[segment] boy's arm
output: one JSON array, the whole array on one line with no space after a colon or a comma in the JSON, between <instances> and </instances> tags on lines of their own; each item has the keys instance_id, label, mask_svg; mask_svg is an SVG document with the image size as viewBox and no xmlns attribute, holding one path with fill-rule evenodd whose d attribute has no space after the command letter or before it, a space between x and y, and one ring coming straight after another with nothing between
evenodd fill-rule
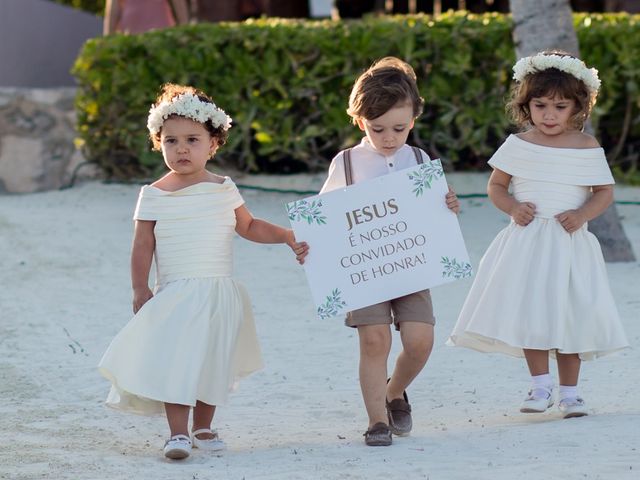
<instances>
[{"instance_id":1,"label":"boy's arm","mask_svg":"<svg viewBox=\"0 0 640 480\"><path fill-rule=\"evenodd\" d=\"M131 274L132 288L134 293L133 302L133 310L135 314L153 295L148 285L149 275L155 247L155 238L154 233L155 221L148 221L136 220L134 230L134 236L131 257Z\"/></svg>"},{"instance_id":2,"label":"boy's arm","mask_svg":"<svg viewBox=\"0 0 640 480\"><path fill-rule=\"evenodd\" d=\"M343 152L340 152L333 158L329 167L327 177L319 193L324 193L341 188L345 188L346 182L344 167Z\"/></svg>"},{"instance_id":3,"label":"boy's arm","mask_svg":"<svg viewBox=\"0 0 640 480\"><path fill-rule=\"evenodd\" d=\"M263 220L254 218L244 204L235 210L236 220L236 232L242 237L249 240L260 243L285 243L295 252L297 261L301 264L303 263L308 251L308 245L304 242L296 242L295 236L293 230L282 227Z\"/></svg>"},{"instance_id":4,"label":"boy's arm","mask_svg":"<svg viewBox=\"0 0 640 480\"><path fill-rule=\"evenodd\" d=\"M532 202L519 202L509 194L508 189L510 181L512 176L498 169L494 169L490 177L487 189L489 197L496 207L511 216L516 224L523 226L527 225L533 220L536 207Z\"/></svg>"},{"instance_id":5,"label":"boy's arm","mask_svg":"<svg viewBox=\"0 0 640 480\"><path fill-rule=\"evenodd\" d=\"M448 208L453 211L457 215L460 210L460 206L458 198L455 192L452 187L448 185L449 190L445 198L446 203Z\"/></svg>"}]
</instances>

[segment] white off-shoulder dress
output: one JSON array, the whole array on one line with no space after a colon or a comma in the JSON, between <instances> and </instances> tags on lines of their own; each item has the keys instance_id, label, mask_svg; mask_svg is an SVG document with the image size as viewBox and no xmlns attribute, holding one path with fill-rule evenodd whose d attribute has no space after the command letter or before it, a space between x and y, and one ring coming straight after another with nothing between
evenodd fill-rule
<instances>
[{"instance_id":1,"label":"white off-shoulder dress","mask_svg":"<svg viewBox=\"0 0 640 480\"><path fill-rule=\"evenodd\" d=\"M163 402L195 406L197 399L213 406L227 403L229 391L237 380L261 368L263 364L257 338L250 300L243 286L232 278L232 243L236 222L234 210L245 202L230 178L221 184L202 182L171 193L151 186L142 187L133 219L154 221L156 280L153 296L114 338L99 364L99 372L113 383L107 401L109 406L139 414L164 413Z\"/></svg>"},{"instance_id":2,"label":"white off-shoulder dress","mask_svg":"<svg viewBox=\"0 0 640 480\"><path fill-rule=\"evenodd\" d=\"M521 202L531 202L536 205L535 218L528 226L518 226L513 221L496 236L480 262L475 279L447 344L471 348L483 352L498 352L522 358L523 348L565 353L578 353L584 361L625 348L628 344L609 285L604 261L599 243L586 224L573 234L568 233L554 216L561 212L581 207L591 195L590 186L614 184L602 148L578 149L555 148L530 143L512 134L488 162L491 166L512 175L511 188L514 198Z\"/></svg>"}]
</instances>

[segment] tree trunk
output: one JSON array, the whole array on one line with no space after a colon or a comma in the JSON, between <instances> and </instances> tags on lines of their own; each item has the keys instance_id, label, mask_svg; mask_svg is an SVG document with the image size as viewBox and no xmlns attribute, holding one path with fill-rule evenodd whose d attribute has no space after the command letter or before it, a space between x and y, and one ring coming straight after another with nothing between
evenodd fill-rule
<instances>
[{"instance_id":1,"label":"tree trunk","mask_svg":"<svg viewBox=\"0 0 640 480\"><path fill-rule=\"evenodd\" d=\"M513 36L517 58L532 55L540 51L548 49L561 49L579 57L579 46L573 25L572 12L569 0L540 0L533 2L529 0L510 0L510 7L514 23Z\"/></svg>"},{"instance_id":2,"label":"tree trunk","mask_svg":"<svg viewBox=\"0 0 640 480\"><path fill-rule=\"evenodd\" d=\"M514 24L513 36L516 49L516 55L518 59L548 49L559 49L564 50L579 57L579 47L576 33L573 25L572 12L569 0L539 0L534 2L530 0L510 0L510 7ZM622 227L615 204L612 204L601 216L589 222L589 229L598 239L602 247L605 260L611 262L627 262L634 261L635 257L630 243Z\"/></svg>"}]
</instances>

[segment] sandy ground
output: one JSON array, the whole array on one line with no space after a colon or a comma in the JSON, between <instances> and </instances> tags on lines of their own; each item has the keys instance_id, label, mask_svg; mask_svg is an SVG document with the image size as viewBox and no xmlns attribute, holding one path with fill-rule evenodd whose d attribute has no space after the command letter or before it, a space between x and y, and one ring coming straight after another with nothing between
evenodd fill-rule
<instances>
[{"instance_id":1,"label":"sandy ground","mask_svg":"<svg viewBox=\"0 0 640 480\"><path fill-rule=\"evenodd\" d=\"M96 365L112 337L131 317L128 262L132 223L130 219L139 187L90 183L67 190L0 198L0 479L313 479L477 479L512 480L519 477L553 479L640 479L640 352L637 347L640 335L640 262L608 265L610 280L633 349L583 365L581 390L594 414L580 419L562 420L556 408L542 415L521 415L517 410L529 383L524 362L497 355L489 355L443 346L470 285L470 279L435 288L433 294L437 319L436 346L427 367L408 392L414 409L414 431L409 438L395 438L391 448L366 448L361 437L367 422L357 380L357 334L338 319L321 321L316 317L304 275L285 246L261 246L236 239L236 276L247 285L253 301L266 368L243 382L229 405L219 410L215 422L229 449L217 456L196 450L186 462L166 462L160 451L168 431L163 417L141 417L114 412L103 405L109 384L97 374ZM484 199L464 199L460 221L474 266L495 234L508 221ZM287 225L283 205L298 195L242 191L254 215ZM640 256L640 206L618 205L626 231ZM640 189L621 188L617 197L640 200ZM464 194L464 177L450 183ZM397 335L392 352L398 352Z\"/></svg>"}]
</instances>

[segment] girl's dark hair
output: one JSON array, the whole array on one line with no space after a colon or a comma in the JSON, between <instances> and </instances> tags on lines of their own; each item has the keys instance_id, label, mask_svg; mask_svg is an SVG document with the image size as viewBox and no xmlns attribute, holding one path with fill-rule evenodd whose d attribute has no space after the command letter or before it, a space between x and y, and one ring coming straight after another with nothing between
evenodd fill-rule
<instances>
[{"instance_id":1,"label":"girl's dark hair","mask_svg":"<svg viewBox=\"0 0 640 480\"><path fill-rule=\"evenodd\" d=\"M168 102L182 94L191 94L197 96L200 101L208 103L214 103L210 97L200 90L193 87L169 83L163 85L154 105L157 106L164 101ZM228 137L228 132L221 127L215 127L210 120L208 120L202 124L210 134L212 138L217 138L218 142L218 146L224 145ZM150 134L150 138L153 146L153 150L157 151L161 151L161 133L162 129L155 134ZM168 118L173 118L178 117L178 115L173 115Z\"/></svg>"},{"instance_id":2,"label":"girl's dark hair","mask_svg":"<svg viewBox=\"0 0 640 480\"><path fill-rule=\"evenodd\" d=\"M506 110L509 117L517 126L524 127L531 124L531 114L529 106L530 101L534 98L557 96L561 98L574 100L575 108L569 120L570 126L577 129L582 129L596 101L597 92L591 92L583 81L570 74L555 68L550 68L526 75L522 81L515 83L511 90L510 98L506 106ZM564 51L553 50L542 52L547 55L552 54L576 58Z\"/></svg>"},{"instance_id":3,"label":"girl's dark hair","mask_svg":"<svg viewBox=\"0 0 640 480\"><path fill-rule=\"evenodd\" d=\"M374 120L384 114L392 108L402 103L411 104L415 119L423 112L424 99L420 95L416 81L416 75L412 67L404 61L394 57L385 57L376 62L367 70L357 78L351 92L347 112L352 118L353 123L356 124L358 119Z\"/></svg>"}]
</instances>

